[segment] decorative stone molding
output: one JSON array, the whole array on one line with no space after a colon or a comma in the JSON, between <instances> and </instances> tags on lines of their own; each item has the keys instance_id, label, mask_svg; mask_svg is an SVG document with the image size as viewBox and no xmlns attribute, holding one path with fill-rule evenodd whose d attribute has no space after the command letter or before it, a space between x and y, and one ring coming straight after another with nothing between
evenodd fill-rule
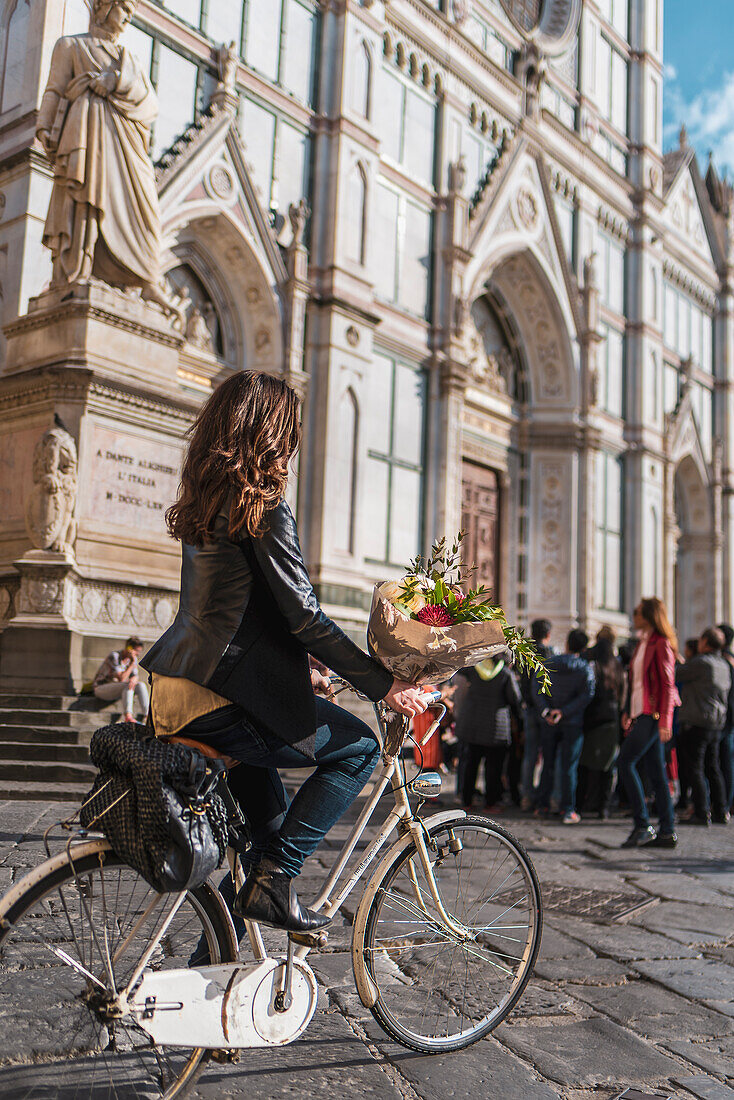
<instances>
[{"instance_id":1,"label":"decorative stone molding","mask_svg":"<svg viewBox=\"0 0 734 1100\"><path fill-rule=\"evenodd\" d=\"M236 184L230 167L222 162L218 162L211 166L204 181L205 187L210 196L225 202L232 202L236 196Z\"/></svg>"},{"instance_id":2,"label":"decorative stone molding","mask_svg":"<svg viewBox=\"0 0 734 1100\"><path fill-rule=\"evenodd\" d=\"M74 587L70 617L83 633L90 633L89 626L107 627L112 626L131 631L138 630L152 634L166 630L173 620L178 603L177 595L165 589L152 589L130 585L122 585L81 579Z\"/></svg>"},{"instance_id":3,"label":"decorative stone molding","mask_svg":"<svg viewBox=\"0 0 734 1100\"><path fill-rule=\"evenodd\" d=\"M716 307L716 296L704 283L690 275L672 261L666 258L663 262L663 274L665 278L692 297L707 309L713 311Z\"/></svg>"},{"instance_id":4,"label":"decorative stone molding","mask_svg":"<svg viewBox=\"0 0 734 1100\"><path fill-rule=\"evenodd\" d=\"M629 238L629 226L626 221L604 206L600 206L598 212L597 219L598 223L604 230L624 243L627 243Z\"/></svg>"},{"instance_id":5,"label":"decorative stone molding","mask_svg":"<svg viewBox=\"0 0 734 1100\"><path fill-rule=\"evenodd\" d=\"M519 219L526 229L532 232L536 230L539 224L540 218L540 205L538 197L526 184L519 187L515 197L515 203Z\"/></svg>"},{"instance_id":6,"label":"decorative stone molding","mask_svg":"<svg viewBox=\"0 0 734 1100\"><path fill-rule=\"evenodd\" d=\"M203 113L197 121L188 127L170 149L166 151L156 165L156 180L159 196L164 191L171 178L176 174L181 160L187 158L208 140L214 130L219 126L228 127L231 120L229 112L217 104L212 104L207 111Z\"/></svg>"},{"instance_id":7,"label":"decorative stone molding","mask_svg":"<svg viewBox=\"0 0 734 1100\"><path fill-rule=\"evenodd\" d=\"M383 53L386 59L428 89L434 91L436 95L442 94L444 79L433 57L425 53L419 44L411 40L405 35L389 28L383 34Z\"/></svg>"},{"instance_id":8,"label":"decorative stone molding","mask_svg":"<svg viewBox=\"0 0 734 1100\"><path fill-rule=\"evenodd\" d=\"M477 101L472 101L469 110L469 122L473 127L490 136L492 141L497 142L503 134L511 129L507 120L492 114L489 107L485 107Z\"/></svg>"},{"instance_id":9,"label":"decorative stone molding","mask_svg":"<svg viewBox=\"0 0 734 1100\"><path fill-rule=\"evenodd\" d=\"M517 135L505 129L502 135L496 156L489 162L484 176L478 185L470 201L469 220L481 222L483 214L489 209L501 181L509 164L518 141Z\"/></svg>"},{"instance_id":10,"label":"decorative stone molding","mask_svg":"<svg viewBox=\"0 0 734 1100\"><path fill-rule=\"evenodd\" d=\"M550 179L553 190L561 195L570 202L575 203L578 201L578 188L575 182L565 175L561 170L553 169L550 174Z\"/></svg>"},{"instance_id":11,"label":"decorative stone molding","mask_svg":"<svg viewBox=\"0 0 734 1100\"><path fill-rule=\"evenodd\" d=\"M97 321L166 346L179 347L184 337L171 328L159 310L143 301L136 292L111 288L95 280L73 286L62 291L48 290L30 300L28 313L5 326L3 330L7 340L59 322L80 318Z\"/></svg>"}]
</instances>

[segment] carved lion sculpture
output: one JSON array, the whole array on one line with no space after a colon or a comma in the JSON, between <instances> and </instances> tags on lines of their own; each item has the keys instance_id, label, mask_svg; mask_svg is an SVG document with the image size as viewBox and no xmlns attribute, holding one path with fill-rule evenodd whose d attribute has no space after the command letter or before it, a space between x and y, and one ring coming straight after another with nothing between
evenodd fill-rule
<instances>
[{"instance_id":1,"label":"carved lion sculpture","mask_svg":"<svg viewBox=\"0 0 734 1100\"><path fill-rule=\"evenodd\" d=\"M33 477L34 485L26 505L26 526L34 546L39 549L72 554L76 535L76 522L74 515L78 484L77 475L77 452L74 440L66 430L60 427L55 427L48 430L36 444L33 462Z\"/></svg>"}]
</instances>

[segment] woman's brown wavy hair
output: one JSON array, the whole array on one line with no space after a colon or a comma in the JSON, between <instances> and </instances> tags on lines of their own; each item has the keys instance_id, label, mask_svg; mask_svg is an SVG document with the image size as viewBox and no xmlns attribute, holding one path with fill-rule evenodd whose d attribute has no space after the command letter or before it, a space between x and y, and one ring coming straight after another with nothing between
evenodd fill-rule
<instances>
[{"instance_id":1,"label":"woman's brown wavy hair","mask_svg":"<svg viewBox=\"0 0 734 1100\"><path fill-rule=\"evenodd\" d=\"M642 598L638 606L641 615L652 629L659 634L667 638L675 654L678 654L678 641L676 632L671 623L664 602L657 597Z\"/></svg>"},{"instance_id":2,"label":"woman's brown wavy hair","mask_svg":"<svg viewBox=\"0 0 734 1100\"><path fill-rule=\"evenodd\" d=\"M233 375L214 391L189 431L190 440L183 466L177 501L166 511L166 523L172 537L194 546L201 546L212 537L216 516L231 497L228 532L231 539L241 538L245 532L255 538L267 532L266 514L284 498L288 474L288 466L300 443L300 403L297 394L285 381L264 372L246 371Z\"/></svg>"}]
</instances>

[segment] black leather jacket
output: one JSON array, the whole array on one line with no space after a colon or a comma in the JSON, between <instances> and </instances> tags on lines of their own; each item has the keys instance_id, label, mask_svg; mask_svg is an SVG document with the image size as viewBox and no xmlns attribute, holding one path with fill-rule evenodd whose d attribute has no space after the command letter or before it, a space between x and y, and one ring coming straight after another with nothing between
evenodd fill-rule
<instances>
[{"instance_id":1,"label":"black leather jacket","mask_svg":"<svg viewBox=\"0 0 734 1100\"><path fill-rule=\"evenodd\" d=\"M262 537L234 542L228 537L228 514L223 510L217 518L212 541L200 548L183 544L180 605L174 622L140 662L148 672L188 679L239 705L255 726L311 754L310 741L316 729L316 712L308 665L309 653L375 701L384 697L392 683L392 674L362 650L321 610L301 554L294 517L286 502L281 502L267 517L269 529Z\"/></svg>"}]
</instances>

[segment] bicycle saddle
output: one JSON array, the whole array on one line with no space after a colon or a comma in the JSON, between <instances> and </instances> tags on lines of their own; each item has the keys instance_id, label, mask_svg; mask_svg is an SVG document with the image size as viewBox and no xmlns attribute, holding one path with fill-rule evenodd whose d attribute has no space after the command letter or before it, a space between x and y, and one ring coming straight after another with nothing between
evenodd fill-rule
<instances>
[{"instance_id":1,"label":"bicycle saddle","mask_svg":"<svg viewBox=\"0 0 734 1100\"><path fill-rule=\"evenodd\" d=\"M167 736L163 736L159 739L170 744L179 744L199 752L208 759L213 760L221 760L228 770L234 767L238 764L237 760L231 757L221 753L215 748L208 744L188 737L177 735L171 735Z\"/></svg>"}]
</instances>

